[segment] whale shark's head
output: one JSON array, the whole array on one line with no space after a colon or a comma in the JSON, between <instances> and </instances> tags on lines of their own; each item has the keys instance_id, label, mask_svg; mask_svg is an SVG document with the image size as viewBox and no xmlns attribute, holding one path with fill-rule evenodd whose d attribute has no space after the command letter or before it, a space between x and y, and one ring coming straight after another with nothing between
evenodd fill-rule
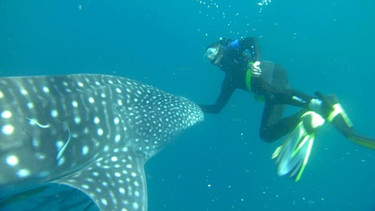
<instances>
[{"instance_id":1,"label":"whale shark's head","mask_svg":"<svg viewBox=\"0 0 375 211\"><path fill-rule=\"evenodd\" d=\"M28 186L49 183L56 183L65 184L78 189L87 194L101 210L147 210L147 193L144 172L144 163L170 142L171 137L180 131L195 124L203 119L203 115L198 106L186 99L172 95L152 87L129 79L104 75L84 75L45 76L0 78L0 187L4 190L15 190L22 189Z\"/></svg>"}]
</instances>

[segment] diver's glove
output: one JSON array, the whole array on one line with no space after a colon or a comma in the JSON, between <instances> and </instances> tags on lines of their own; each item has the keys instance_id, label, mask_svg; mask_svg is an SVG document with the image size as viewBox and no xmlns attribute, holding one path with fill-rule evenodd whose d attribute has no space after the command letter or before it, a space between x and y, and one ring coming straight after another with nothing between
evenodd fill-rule
<instances>
[{"instance_id":1,"label":"diver's glove","mask_svg":"<svg viewBox=\"0 0 375 211\"><path fill-rule=\"evenodd\" d=\"M247 66L250 69L253 76L258 77L260 76L262 71L261 70L260 65L260 61L256 61L254 62L249 62Z\"/></svg>"}]
</instances>

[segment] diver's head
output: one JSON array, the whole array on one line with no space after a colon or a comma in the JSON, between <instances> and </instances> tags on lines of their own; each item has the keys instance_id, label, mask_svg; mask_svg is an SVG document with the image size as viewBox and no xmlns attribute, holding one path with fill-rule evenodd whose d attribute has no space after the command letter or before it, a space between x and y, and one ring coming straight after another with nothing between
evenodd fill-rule
<instances>
[{"instance_id":1,"label":"diver's head","mask_svg":"<svg viewBox=\"0 0 375 211\"><path fill-rule=\"evenodd\" d=\"M223 52L226 44L226 40L224 39L222 39L218 41L207 46L206 51L204 55L204 57L208 59L212 64L217 65L219 64L223 56Z\"/></svg>"}]
</instances>

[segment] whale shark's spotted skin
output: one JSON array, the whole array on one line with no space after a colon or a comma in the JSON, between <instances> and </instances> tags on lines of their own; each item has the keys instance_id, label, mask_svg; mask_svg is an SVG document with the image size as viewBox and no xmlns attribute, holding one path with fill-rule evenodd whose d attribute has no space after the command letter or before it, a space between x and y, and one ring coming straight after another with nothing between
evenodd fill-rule
<instances>
[{"instance_id":1,"label":"whale shark's spotted skin","mask_svg":"<svg viewBox=\"0 0 375 211\"><path fill-rule=\"evenodd\" d=\"M0 78L0 190L18 190L31 185L47 183L57 183L69 185L80 190L88 195L101 210L147 210L147 197L146 182L144 172L144 163L166 145L174 134L202 120L204 116L198 106L184 98L178 97L129 79L106 75L79 74L81 75L17 77Z\"/></svg>"}]
</instances>

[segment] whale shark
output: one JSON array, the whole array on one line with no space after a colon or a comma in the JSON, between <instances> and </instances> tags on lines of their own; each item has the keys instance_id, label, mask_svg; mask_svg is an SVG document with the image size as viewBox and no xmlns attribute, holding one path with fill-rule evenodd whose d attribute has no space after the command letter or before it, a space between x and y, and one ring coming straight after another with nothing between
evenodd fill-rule
<instances>
[{"instance_id":1,"label":"whale shark","mask_svg":"<svg viewBox=\"0 0 375 211\"><path fill-rule=\"evenodd\" d=\"M0 187L1 193L16 193L34 185L53 184L61 184L69 186L86 194L100 210L147 210L147 190L144 165L149 159L170 143L173 137L183 130L203 120L203 113L197 105L185 98L173 95L150 86L131 79L109 75L91 74L70 74L72 75L6 77L0 78Z\"/></svg>"}]
</instances>

